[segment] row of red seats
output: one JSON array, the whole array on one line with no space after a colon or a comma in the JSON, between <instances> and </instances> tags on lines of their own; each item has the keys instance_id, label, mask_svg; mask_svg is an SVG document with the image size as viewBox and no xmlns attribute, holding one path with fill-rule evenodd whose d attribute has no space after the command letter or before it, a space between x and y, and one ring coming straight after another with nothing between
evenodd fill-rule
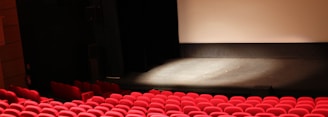
<instances>
[{"instance_id":1,"label":"row of red seats","mask_svg":"<svg viewBox=\"0 0 328 117\"><path fill-rule=\"evenodd\" d=\"M40 96L38 91L34 90L30 90L30 89L18 86L15 86L11 85L10 88L11 92L12 91L19 97L32 100L38 102L47 102L53 100L52 98L48 98L46 97Z\"/></svg>"},{"instance_id":2,"label":"row of red seats","mask_svg":"<svg viewBox=\"0 0 328 117\"><path fill-rule=\"evenodd\" d=\"M246 113L254 116L259 113L264 114L264 113L273 115L274 116L286 115L287 114L302 116L309 115L327 115L327 108L321 107L323 108L315 108L312 112L308 111L306 107L311 106L310 104L304 104L309 100L299 101L301 102L306 102L295 108L292 107L290 110L285 110L284 106L292 106L288 104L279 104L275 107L269 103L266 103L266 100L274 102L273 99L266 98L263 104L258 104L258 107L251 104L243 103L237 106L227 102L237 99L241 96L235 96L231 97L231 99L224 102L222 98L229 99L223 95L216 95L212 98L205 98L211 96L208 94L201 94L198 96L190 96L198 93L189 93L185 94L182 92L175 92L175 94L181 95L179 96L172 94L173 95L164 95L160 93L148 93L132 92L131 95L124 95L124 96L116 94L111 95L110 98L114 99L106 99L108 103L115 105L120 104L119 102L123 103L128 106L138 106L150 109L158 108L154 110L158 113L165 114L169 111L173 110L187 114L190 112L184 110L193 110L203 114L211 115L211 111L208 110L215 110L215 113L212 114L226 114L231 115L235 113L241 114L241 113L245 114ZM214 105L210 102L218 100L223 102L216 103L219 105ZM317 102L324 102L326 97L317 97L322 101ZM139 97L136 99L130 98L132 94L132 97ZM254 97L253 95L249 100ZM280 102L285 102L284 100ZM319 105L324 105L323 103ZM264 107L268 106L268 108Z\"/></svg>"},{"instance_id":3,"label":"row of red seats","mask_svg":"<svg viewBox=\"0 0 328 117\"><path fill-rule=\"evenodd\" d=\"M85 101L94 95L100 96L107 97L112 93L128 94L131 91L122 89L117 84L113 83L99 81L95 81L97 82L93 84L87 82L83 82L76 80L75 82L74 80L74 85L71 85L53 81L51 83L51 88L54 95L56 97L66 100L72 100L76 99Z\"/></svg>"},{"instance_id":4,"label":"row of red seats","mask_svg":"<svg viewBox=\"0 0 328 117\"><path fill-rule=\"evenodd\" d=\"M268 96L264 97L254 96L245 97L241 96L236 96L228 97L224 95L199 94L194 92L183 93L185 92L176 92L155 90L151 90L145 93L141 92L132 92L128 94L112 93L107 97L97 96L93 96L89 99L85 100L74 100L70 102L64 102L64 103L56 101L44 102L38 102L30 100L24 100L23 103L13 103L9 104L5 101L0 106L1 117L11 115L15 116L40 117L64 116L71 117L152 117L324 117L328 117L328 97L318 97L314 98L308 97L302 97L296 98L289 96L284 96L279 98L275 96ZM312 109L311 111L307 109Z\"/></svg>"},{"instance_id":5,"label":"row of red seats","mask_svg":"<svg viewBox=\"0 0 328 117\"><path fill-rule=\"evenodd\" d=\"M74 82L74 86L76 86L81 89L80 90L85 92L89 91L93 91L94 95L100 96L107 97L112 93L116 93L127 94L131 91L128 90L125 90L121 89L119 85L114 83L106 82L104 82L97 80L96 83L93 84L88 82L83 82L76 80Z\"/></svg>"},{"instance_id":6,"label":"row of red seats","mask_svg":"<svg viewBox=\"0 0 328 117\"><path fill-rule=\"evenodd\" d=\"M4 101L8 103L17 103L21 101L22 100L24 99L17 97L17 96L14 92L4 89L0 89L0 100Z\"/></svg>"}]
</instances>

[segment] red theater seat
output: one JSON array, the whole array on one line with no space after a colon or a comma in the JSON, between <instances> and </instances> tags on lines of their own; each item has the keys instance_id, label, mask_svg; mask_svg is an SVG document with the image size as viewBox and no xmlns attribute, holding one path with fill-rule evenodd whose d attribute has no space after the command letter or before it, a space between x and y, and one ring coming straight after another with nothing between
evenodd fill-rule
<instances>
[{"instance_id":1,"label":"red theater seat","mask_svg":"<svg viewBox=\"0 0 328 117\"><path fill-rule=\"evenodd\" d=\"M162 94L157 94L152 98L160 98L164 100L164 101L167 100L167 96Z\"/></svg>"},{"instance_id":2,"label":"red theater seat","mask_svg":"<svg viewBox=\"0 0 328 117\"><path fill-rule=\"evenodd\" d=\"M39 113L38 117L57 117L53 115L52 114L44 113L43 113Z\"/></svg>"},{"instance_id":3,"label":"red theater seat","mask_svg":"<svg viewBox=\"0 0 328 117\"><path fill-rule=\"evenodd\" d=\"M187 95L183 92L177 92L179 91L175 92L174 91L173 95L181 97Z\"/></svg>"},{"instance_id":4,"label":"red theater seat","mask_svg":"<svg viewBox=\"0 0 328 117\"><path fill-rule=\"evenodd\" d=\"M201 111L199 107L195 106L185 106L182 111L186 114L187 114L192 111Z\"/></svg>"},{"instance_id":5,"label":"red theater seat","mask_svg":"<svg viewBox=\"0 0 328 117\"><path fill-rule=\"evenodd\" d=\"M242 108L245 112L246 108L253 107L253 105L248 103L240 103L235 106L237 107L239 107Z\"/></svg>"},{"instance_id":6,"label":"red theater seat","mask_svg":"<svg viewBox=\"0 0 328 117\"><path fill-rule=\"evenodd\" d=\"M169 117L191 117L189 115L185 114L173 114ZM161 117L166 117L164 116L158 116ZM153 117L152 115L151 117Z\"/></svg>"},{"instance_id":7,"label":"red theater seat","mask_svg":"<svg viewBox=\"0 0 328 117\"><path fill-rule=\"evenodd\" d=\"M128 114L124 117L145 117L145 116L137 114Z\"/></svg>"},{"instance_id":8,"label":"red theater seat","mask_svg":"<svg viewBox=\"0 0 328 117\"><path fill-rule=\"evenodd\" d=\"M137 97L136 101L144 101L148 103L152 102L151 101L149 97L145 96L140 96L138 97Z\"/></svg>"},{"instance_id":9,"label":"red theater seat","mask_svg":"<svg viewBox=\"0 0 328 117\"><path fill-rule=\"evenodd\" d=\"M47 103L39 103L38 107L39 106L41 108L52 108L53 106L51 104Z\"/></svg>"},{"instance_id":10,"label":"red theater seat","mask_svg":"<svg viewBox=\"0 0 328 117\"><path fill-rule=\"evenodd\" d=\"M260 103L262 104L258 104L254 107L259 107L265 110L269 109L267 108L271 108L274 107L270 104L264 103Z\"/></svg>"},{"instance_id":11,"label":"red theater seat","mask_svg":"<svg viewBox=\"0 0 328 117\"><path fill-rule=\"evenodd\" d=\"M130 93L130 95L136 97L144 95L140 92L134 91Z\"/></svg>"},{"instance_id":12,"label":"red theater seat","mask_svg":"<svg viewBox=\"0 0 328 117\"><path fill-rule=\"evenodd\" d=\"M150 99L156 96L154 95L156 94L150 93L143 93L142 97L143 96L148 97Z\"/></svg>"},{"instance_id":13,"label":"red theater seat","mask_svg":"<svg viewBox=\"0 0 328 117\"><path fill-rule=\"evenodd\" d=\"M274 101L278 102L281 100L276 96L265 96L262 101L267 100L276 100Z\"/></svg>"},{"instance_id":14,"label":"red theater seat","mask_svg":"<svg viewBox=\"0 0 328 117\"><path fill-rule=\"evenodd\" d=\"M83 112L80 113L76 116L79 117L97 117L97 116L91 113Z\"/></svg>"},{"instance_id":15,"label":"red theater seat","mask_svg":"<svg viewBox=\"0 0 328 117\"><path fill-rule=\"evenodd\" d=\"M262 102L262 98L259 96L249 96L249 98L248 96L246 100L256 100L260 102Z\"/></svg>"},{"instance_id":16,"label":"red theater seat","mask_svg":"<svg viewBox=\"0 0 328 117\"><path fill-rule=\"evenodd\" d=\"M239 100L243 102L246 101L246 98L242 96L232 96L231 98L230 96L230 101L233 100Z\"/></svg>"},{"instance_id":17,"label":"red theater seat","mask_svg":"<svg viewBox=\"0 0 328 117\"><path fill-rule=\"evenodd\" d=\"M195 92L190 92L186 93L186 96L189 96L195 98L199 97L199 94Z\"/></svg>"},{"instance_id":18,"label":"red theater seat","mask_svg":"<svg viewBox=\"0 0 328 117\"><path fill-rule=\"evenodd\" d=\"M223 103L227 102L222 99L214 98L209 101L214 105L218 105L219 103Z\"/></svg>"},{"instance_id":19,"label":"red theater seat","mask_svg":"<svg viewBox=\"0 0 328 117\"><path fill-rule=\"evenodd\" d=\"M117 105L113 108L117 108L124 109L125 111L129 111L130 110L130 106L125 105L121 104Z\"/></svg>"},{"instance_id":20,"label":"red theater seat","mask_svg":"<svg viewBox=\"0 0 328 117\"><path fill-rule=\"evenodd\" d=\"M282 114L278 117L301 117L299 115L295 114Z\"/></svg>"},{"instance_id":21,"label":"red theater seat","mask_svg":"<svg viewBox=\"0 0 328 117\"><path fill-rule=\"evenodd\" d=\"M24 104L23 102L24 106L32 105L37 106L38 106L38 102L37 102L30 100L26 100L25 102L24 100Z\"/></svg>"},{"instance_id":22,"label":"red theater seat","mask_svg":"<svg viewBox=\"0 0 328 117\"><path fill-rule=\"evenodd\" d=\"M316 104L318 101L328 101L328 97L316 97L315 100Z\"/></svg>"},{"instance_id":23,"label":"red theater seat","mask_svg":"<svg viewBox=\"0 0 328 117\"><path fill-rule=\"evenodd\" d=\"M181 101L193 101L196 100L192 97L188 96L183 96L182 98L181 96Z\"/></svg>"},{"instance_id":24,"label":"red theater seat","mask_svg":"<svg viewBox=\"0 0 328 117\"><path fill-rule=\"evenodd\" d=\"M148 104L148 102L140 100L136 100L138 101L135 101L133 105L136 106L145 107L146 109L149 105Z\"/></svg>"},{"instance_id":25,"label":"red theater seat","mask_svg":"<svg viewBox=\"0 0 328 117\"><path fill-rule=\"evenodd\" d=\"M250 107L246 109L245 112L247 112L254 116L255 115L258 113L262 113L265 112L263 108L257 107Z\"/></svg>"},{"instance_id":26,"label":"red theater seat","mask_svg":"<svg viewBox=\"0 0 328 117\"><path fill-rule=\"evenodd\" d=\"M229 103L219 103L217 106L221 108L223 110L227 107L235 106L233 104Z\"/></svg>"},{"instance_id":27,"label":"red theater seat","mask_svg":"<svg viewBox=\"0 0 328 117\"><path fill-rule=\"evenodd\" d=\"M230 115L228 113L224 112L213 112L209 115L212 117L217 117L221 115Z\"/></svg>"},{"instance_id":28,"label":"red theater seat","mask_svg":"<svg viewBox=\"0 0 328 117\"><path fill-rule=\"evenodd\" d=\"M289 104L279 104L281 103L275 105L276 108L282 108L286 110L287 113L291 108L292 110L293 106Z\"/></svg>"},{"instance_id":29,"label":"red theater seat","mask_svg":"<svg viewBox=\"0 0 328 117\"><path fill-rule=\"evenodd\" d=\"M72 102L78 105L83 104L85 103L81 100L72 100Z\"/></svg>"},{"instance_id":30,"label":"red theater seat","mask_svg":"<svg viewBox=\"0 0 328 117\"><path fill-rule=\"evenodd\" d=\"M308 114L304 115L304 117L326 117L324 115L320 114Z\"/></svg>"},{"instance_id":31,"label":"red theater seat","mask_svg":"<svg viewBox=\"0 0 328 117\"><path fill-rule=\"evenodd\" d=\"M35 113L38 114L41 112L41 108L39 106L29 105L27 106L26 106L24 110L26 111L30 111Z\"/></svg>"},{"instance_id":32,"label":"red theater seat","mask_svg":"<svg viewBox=\"0 0 328 117\"><path fill-rule=\"evenodd\" d=\"M79 106L75 103L71 102L66 102L62 105L68 108L69 110L71 107L75 107Z\"/></svg>"},{"instance_id":33,"label":"red theater seat","mask_svg":"<svg viewBox=\"0 0 328 117\"><path fill-rule=\"evenodd\" d=\"M80 112L85 112L87 111L83 108L79 107L71 107L69 110L77 114L82 113Z\"/></svg>"},{"instance_id":34,"label":"red theater seat","mask_svg":"<svg viewBox=\"0 0 328 117\"><path fill-rule=\"evenodd\" d=\"M205 98L209 100L210 100L214 97L210 94L200 94L199 97L201 97Z\"/></svg>"},{"instance_id":35,"label":"red theater seat","mask_svg":"<svg viewBox=\"0 0 328 117\"><path fill-rule=\"evenodd\" d=\"M61 105L59 106L63 105L63 103L58 101L50 101L49 104L51 104L52 106Z\"/></svg>"},{"instance_id":36,"label":"red theater seat","mask_svg":"<svg viewBox=\"0 0 328 117\"><path fill-rule=\"evenodd\" d=\"M230 107L226 107L224 110L224 112L229 113L227 114L231 115L236 112L243 112L243 109L239 107L231 106Z\"/></svg>"},{"instance_id":37,"label":"red theater seat","mask_svg":"<svg viewBox=\"0 0 328 117\"><path fill-rule=\"evenodd\" d=\"M280 102L275 100L271 99L273 100L268 99L266 100L264 100L263 99L262 104L272 104L270 105L274 106Z\"/></svg>"},{"instance_id":38,"label":"red theater seat","mask_svg":"<svg viewBox=\"0 0 328 117\"><path fill-rule=\"evenodd\" d=\"M251 114L244 112L236 112L232 114L232 116L239 117L251 116Z\"/></svg>"},{"instance_id":39,"label":"red theater seat","mask_svg":"<svg viewBox=\"0 0 328 117\"><path fill-rule=\"evenodd\" d=\"M98 106L102 106L108 108L108 109L112 109L114 106L114 105L107 103L102 103ZM95 109L97 107L96 105Z\"/></svg>"},{"instance_id":40,"label":"red theater seat","mask_svg":"<svg viewBox=\"0 0 328 117\"><path fill-rule=\"evenodd\" d=\"M166 104L171 104L180 105L180 101L173 99L167 99L165 103Z\"/></svg>"},{"instance_id":41,"label":"red theater seat","mask_svg":"<svg viewBox=\"0 0 328 117\"><path fill-rule=\"evenodd\" d=\"M170 116L174 114L184 114L184 113L180 111L170 110L172 111L168 111L167 110L166 115Z\"/></svg>"},{"instance_id":42,"label":"red theater seat","mask_svg":"<svg viewBox=\"0 0 328 117\"><path fill-rule=\"evenodd\" d=\"M173 92L168 90L164 90L160 92L162 93L160 94L163 94L167 96L172 95L173 95Z\"/></svg>"},{"instance_id":43,"label":"red theater seat","mask_svg":"<svg viewBox=\"0 0 328 117\"><path fill-rule=\"evenodd\" d=\"M68 108L64 106L61 106L57 105L57 106L52 107L58 111L58 112L64 110L68 110Z\"/></svg>"},{"instance_id":44,"label":"red theater seat","mask_svg":"<svg viewBox=\"0 0 328 117\"><path fill-rule=\"evenodd\" d=\"M228 102L228 97L224 95L214 95L213 99L221 99L225 101L226 102Z\"/></svg>"},{"instance_id":45,"label":"red theater seat","mask_svg":"<svg viewBox=\"0 0 328 117\"><path fill-rule=\"evenodd\" d=\"M92 97L87 101L91 100L89 101L98 102L96 103L100 104L105 102L105 98L101 96L94 96Z\"/></svg>"},{"instance_id":46,"label":"red theater seat","mask_svg":"<svg viewBox=\"0 0 328 117\"><path fill-rule=\"evenodd\" d=\"M60 111L58 115L60 116L73 117L77 117L77 114L71 111L67 110L63 110L61 111Z\"/></svg>"},{"instance_id":47,"label":"red theater seat","mask_svg":"<svg viewBox=\"0 0 328 117\"><path fill-rule=\"evenodd\" d=\"M270 113L258 113L254 116L259 117L276 117L274 114Z\"/></svg>"},{"instance_id":48,"label":"red theater seat","mask_svg":"<svg viewBox=\"0 0 328 117\"><path fill-rule=\"evenodd\" d=\"M110 96L110 98L114 98L118 100L122 99L123 98L122 94L114 93L113 92Z\"/></svg>"},{"instance_id":49,"label":"red theater seat","mask_svg":"<svg viewBox=\"0 0 328 117\"><path fill-rule=\"evenodd\" d=\"M100 106L96 106L94 109L101 111L104 113L110 110L112 108L108 108L104 106L98 105ZM89 108L89 110L90 110L90 109Z\"/></svg>"},{"instance_id":50,"label":"red theater seat","mask_svg":"<svg viewBox=\"0 0 328 117\"><path fill-rule=\"evenodd\" d=\"M257 106L256 105L261 103L261 101L257 100L246 100L244 103L252 104L253 106Z\"/></svg>"},{"instance_id":51,"label":"red theater seat","mask_svg":"<svg viewBox=\"0 0 328 117\"><path fill-rule=\"evenodd\" d=\"M298 98L297 101L297 102L304 101L310 101L314 102L314 99L312 97L306 96L302 96Z\"/></svg>"},{"instance_id":52,"label":"red theater seat","mask_svg":"<svg viewBox=\"0 0 328 117\"><path fill-rule=\"evenodd\" d=\"M203 111L207 113L209 115L213 112L220 112L224 111L220 108L215 106L207 106L209 107L205 107Z\"/></svg>"},{"instance_id":53,"label":"red theater seat","mask_svg":"<svg viewBox=\"0 0 328 117\"><path fill-rule=\"evenodd\" d=\"M56 109L50 108L43 108L41 111L41 113L45 113L50 114L56 116L58 115L58 111Z\"/></svg>"},{"instance_id":54,"label":"red theater seat","mask_svg":"<svg viewBox=\"0 0 328 117\"><path fill-rule=\"evenodd\" d=\"M125 116L121 113L116 111L109 111L105 113L106 116L115 117L123 117Z\"/></svg>"},{"instance_id":55,"label":"red theater seat","mask_svg":"<svg viewBox=\"0 0 328 117\"><path fill-rule=\"evenodd\" d=\"M238 104L243 103L245 103L243 101L239 100L229 100L228 103L230 103L235 106Z\"/></svg>"},{"instance_id":56,"label":"red theater seat","mask_svg":"<svg viewBox=\"0 0 328 117\"><path fill-rule=\"evenodd\" d=\"M155 97L151 99L151 103L157 102L158 103L165 104L165 100L161 98L157 98Z\"/></svg>"},{"instance_id":57,"label":"red theater seat","mask_svg":"<svg viewBox=\"0 0 328 117\"><path fill-rule=\"evenodd\" d=\"M179 105L171 104L166 104L165 107L165 111L174 110L178 111L182 111L181 107Z\"/></svg>"},{"instance_id":58,"label":"red theater seat","mask_svg":"<svg viewBox=\"0 0 328 117\"><path fill-rule=\"evenodd\" d=\"M266 110L267 113L271 113L275 115L276 116L278 116L282 114L286 114L287 112L285 109L281 108L269 108Z\"/></svg>"},{"instance_id":59,"label":"red theater seat","mask_svg":"<svg viewBox=\"0 0 328 117\"><path fill-rule=\"evenodd\" d=\"M30 111L23 111L20 113L20 117L38 117L38 114L34 112Z\"/></svg>"},{"instance_id":60,"label":"red theater seat","mask_svg":"<svg viewBox=\"0 0 328 117\"><path fill-rule=\"evenodd\" d=\"M119 104L126 105L130 107L134 106L133 105L133 102L127 99L121 99L119 102Z\"/></svg>"},{"instance_id":61,"label":"red theater seat","mask_svg":"<svg viewBox=\"0 0 328 117\"><path fill-rule=\"evenodd\" d=\"M164 109L165 107L163 103L154 102L149 104L149 108L159 108Z\"/></svg>"},{"instance_id":62,"label":"red theater seat","mask_svg":"<svg viewBox=\"0 0 328 117\"><path fill-rule=\"evenodd\" d=\"M214 106L212 103L208 102L201 102L197 104L197 108L198 107L202 110L204 110L205 107Z\"/></svg>"},{"instance_id":63,"label":"red theater seat","mask_svg":"<svg viewBox=\"0 0 328 117\"><path fill-rule=\"evenodd\" d=\"M144 112L140 110L130 110L126 113L129 114L136 114L144 117L145 116L146 116L145 112Z\"/></svg>"},{"instance_id":64,"label":"red theater seat","mask_svg":"<svg viewBox=\"0 0 328 117\"><path fill-rule=\"evenodd\" d=\"M93 107L95 107L99 105L99 103L92 101L88 101L83 104L89 105Z\"/></svg>"},{"instance_id":65,"label":"red theater seat","mask_svg":"<svg viewBox=\"0 0 328 117\"><path fill-rule=\"evenodd\" d=\"M100 117L100 116L104 115L105 112L102 111L97 109L91 109L87 110L87 112L92 114L96 116L96 117ZM107 111L106 110L106 112L107 112Z\"/></svg>"},{"instance_id":66,"label":"red theater seat","mask_svg":"<svg viewBox=\"0 0 328 117\"><path fill-rule=\"evenodd\" d=\"M192 111L187 114L191 117L195 117L197 115L207 116L207 113L206 113L202 111Z\"/></svg>"},{"instance_id":67,"label":"red theater seat","mask_svg":"<svg viewBox=\"0 0 328 117\"><path fill-rule=\"evenodd\" d=\"M125 109L119 108L114 107L111 111L114 111L119 112L123 115L125 116L127 113L127 111ZM105 115L106 115L106 114L105 113Z\"/></svg>"},{"instance_id":68,"label":"red theater seat","mask_svg":"<svg viewBox=\"0 0 328 117\"><path fill-rule=\"evenodd\" d=\"M8 108L15 109L21 111L23 111L25 107L23 105L15 103L11 103L13 104L10 104ZM3 106L0 107L3 108ZM1 104L0 103L0 105L1 105Z\"/></svg>"},{"instance_id":69,"label":"red theater seat","mask_svg":"<svg viewBox=\"0 0 328 117\"><path fill-rule=\"evenodd\" d=\"M19 111L15 109L6 109L2 112L5 114L10 114L15 116L18 117L20 116L20 111Z\"/></svg>"},{"instance_id":70,"label":"red theater seat","mask_svg":"<svg viewBox=\"0 0 328 117\"><path fill-rule=\"evenodd\" d=\"M280 104L288 104L292 106L293 108L296 104L296 101L290 100L283 100L278 103Z\"/></svg>"},{"instance_id":71,"label":"red theater seat","mask_svg":"<svg viewBox=\"0 0 328 117\"><path fill-rule=\"evenodd\" d=\"M147 112L148 113L156 113L165 114L165 111L163 109L157 108L149 108Z\"/></svg>"},{"instance_id":72,"label":"red theater seat","mask_svg":"<svg viewBox=\"0 0 328 117\"><path fill-rule=\"evenodd\" d=\"M0 117L17 117L17 116L9 114L0 114Z\"/></svg>"},{"instance_id":73,"label":"red theater seat","mask_svg":"<svg viewBox=\"0 0 328 117\"><path fill-rule=\"evenodd\" d=\"M316 109L313 109L311 113L314 114L321 114L325 116L326 117L328 117L328 109L318 108L314 108Z\"/></svg>"},{"instance_id":74,"label":"red theater seat","mask_svg":"<svg viewBox=\"0 0 328 117\"><path fill-rule=\"evenodd\" d=\"M294 107L297 108L302 108L307 109L310 113L312 111L314 107L312 105L308 104L298 104Z\"/></svg>"},{"instance_id":75,"label":"red theater seat","mask_svg":"<svg viewBox=\"0 0 328 117\"><path fill-rule=\"evenodd\" d=\"M155 94L160 94L162 92L160 90L152 89L147 92Z\"/></svg>"},{"instance_id":76,"label":"red theater seat","mask_svg":"<svg viewBox=\"0 0 328 117\"><path fill-rule=\"evenodd\" d=\"M280 101L288 100L291 101L296 102L297 100L295 97L291 96L282 96L280 99Z\"/></svg>"},{"instance_id":77,"label":"red theater seat","mask_svg":"<svg viewBox=\"0 0 328 117\"><path fill-rule=\"evenodd\" d=\"M312 101L305 100L301 101L298 101L296 105L303 104L308 104L312 106L313 107L315 107L315 103Z\"/></svg>"},{"instance_id":78,"label":"red theater seat","mask_svg":"<svg viewBox=\"0 0 328 117\"><path fill-rule=\"evenodd\" d=\"M291 114L296 114L300 116L301 117L302 117L306 114L309 114L309 111L307 109L301 108L293 108L289 110L288 113Z\"/></svg>"},{"instance_id":79,"label":"red theater seat","mask_svg":"<svg viewBox=\"0 0 328 117\"><path fill-rule=\"evenodd\" d=\"M180 101L181 99L181 97L174 95L170 95L166 98L169 100L170 99L171 100L175 100Z\"/></svg>"},{"instance_id":80,"label":"red theater seat","mask_svg":"<svg viewBox=\"0 0 328 117\"><path fill-rule=\"evenodd\" d=\"M130 109L133 110L139 110L145 113L147 113L147 109L143 107L134 106ZM164 110L164 108L161 109ZM151 108L153 107L148 107Z\"/></svg>"}]
</instances>

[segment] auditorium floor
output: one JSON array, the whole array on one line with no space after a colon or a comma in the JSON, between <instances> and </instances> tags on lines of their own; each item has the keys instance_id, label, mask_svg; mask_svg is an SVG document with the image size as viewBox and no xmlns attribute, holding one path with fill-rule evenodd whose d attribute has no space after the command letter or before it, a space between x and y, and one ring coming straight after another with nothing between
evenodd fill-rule
<instances>
[{"instance_id":1,"label":"auditorium floor","mask_svg":"<svg viewBox=\"0 0 328 117\"><path fill-rule=\"evenodd\" d=\"M118 83L124 88L139 90L147 90L153 88L166 90L183 91L195 91L205 93L218 93L236 95L328 95L328 88L326 84L328 81L328 62L324 59L313 59L277 58L185 58L171 61L143 73L131 73L120 79L108 79L108 81Z\"/></svg>"}]
</instances>

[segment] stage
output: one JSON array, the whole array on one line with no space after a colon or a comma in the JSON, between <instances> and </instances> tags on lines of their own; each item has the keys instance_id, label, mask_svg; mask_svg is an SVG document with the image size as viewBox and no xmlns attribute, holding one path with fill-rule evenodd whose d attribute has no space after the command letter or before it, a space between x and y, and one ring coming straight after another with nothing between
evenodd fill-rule
<instances>
[{"instance_id":1,"label":"stage","mask_svg":"<svg viewBox=\"0 0 328 117\"><path fill-rule=\"evenodd\" d=\"M307 59L289 58L183 58L170 61L155 67L146 72L140 73L130 73L119 79L107 79L108 81L118 83L124 88L139 90L147 90L152 88L165 90L184 91L194 91L206 93L219 93L235 95L268 95L272 94L279 95L324 95L328 94L328 88L324 82L328 82L327 68L328 64L325 59L305 58Z\"/></svg>"}]
</instances>

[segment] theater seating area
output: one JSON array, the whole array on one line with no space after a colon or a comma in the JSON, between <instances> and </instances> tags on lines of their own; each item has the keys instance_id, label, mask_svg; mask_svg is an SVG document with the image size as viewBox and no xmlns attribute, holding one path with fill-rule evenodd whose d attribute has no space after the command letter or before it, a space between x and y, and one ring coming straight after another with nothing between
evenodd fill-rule
<instances>
[{"instance_id":1,"label":"theater seating area","mask_svg":"<svg viewBox=\"0 0 328 117\"><path fill-rule=\"evenodd\" d=\"M0 95L1 99L0 104L0 117L56 117L60 116L64 117L328 117L328 97L320 97L302 96L298 97L292 96L266 96L262 97L258 96L228 96L220 94L203 94L195 92L189 92L162 90L150 89L146 92L136 91L127 92L127 90L120 89L118 85L114 85L118 90L108 93L109 95L105 97L99 93L94 93L92 90L84 89L79 90L84 86L75 86L56 82L52 82L54 86L59 86L54 88L58 88L55 93L62 94L57 96L65 97L73 100L67 101L63 101L53 100L57 98L40 97L37 91L15 86L8 90L4 89L0 89ZM80 98L79 93L84 94L80 92L90 92L89 97ZM101 84L100 81L94 84Z\"/></svg>"}]
</instances>

